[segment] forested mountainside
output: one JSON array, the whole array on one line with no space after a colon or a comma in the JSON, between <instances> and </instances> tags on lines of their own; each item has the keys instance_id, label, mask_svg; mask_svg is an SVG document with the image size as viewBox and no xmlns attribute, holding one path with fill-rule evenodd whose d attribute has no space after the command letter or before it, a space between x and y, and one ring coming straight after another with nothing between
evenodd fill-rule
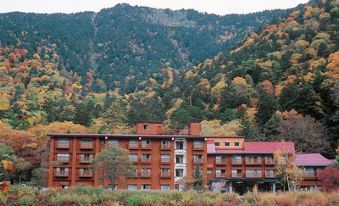
<instances>
[{"instance_id":1,"label":"forested mountainside","mask_svg":"<svg viewBox=\"0 0 339 206\"><path fill-rule=\"evenodd\" d=\"M59 65L58 70L74 71L82 78L80 83L85 83L88 79L87 74L91 73L94 78L89 91L105 92L111 89L119 88L124 92L134 92L136 88L143 88L144 81L150 74L157 73L163 65L168 64L178 70L186 70L207 58L211 58L219 52L224 50L250 32L258 29L276 18L289 12L282 10L267 11L243 15L232 15L220 16L198 12L193 10L183 10L173 11L168 9L164 10L144 7L133 7L126 4L120 4L112 8L104 9L97 13L87 12L68 14L44 14L22 13L16 12L12 13L0 14L0 45L4 47L26 49L30 58L35 53L39 54L42 59L49 59L45 55L44 47L53 48L59 56Z\"/></svg>"}]
</instances>

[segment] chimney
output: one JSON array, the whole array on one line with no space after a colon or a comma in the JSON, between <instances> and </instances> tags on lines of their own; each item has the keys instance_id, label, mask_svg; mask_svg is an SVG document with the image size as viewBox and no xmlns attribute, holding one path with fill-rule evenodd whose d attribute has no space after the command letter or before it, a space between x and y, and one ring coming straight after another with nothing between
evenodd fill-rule
<instances>
[{"instance_id":1,"label":"chimney","mask_svg":"<svg viewBox=\"0 0 339 206\"><path fill-rule=\"evenodd\" d=\"M200 136L201 134L201 127L200 122L191 122L188 126L189 134L191 135Z\"/></svg>"}]
</instances>

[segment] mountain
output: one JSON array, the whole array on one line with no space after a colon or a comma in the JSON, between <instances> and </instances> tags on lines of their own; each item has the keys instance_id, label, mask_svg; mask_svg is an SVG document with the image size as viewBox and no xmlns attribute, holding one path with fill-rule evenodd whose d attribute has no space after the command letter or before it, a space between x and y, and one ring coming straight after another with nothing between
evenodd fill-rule
<instances>
[{"instance_id":1,"label":"mountain","mask_svg":"<svg viewBox=\"0 0 339 206\"><path fill-rule=\"evenodd\" d=\"M34 53L38 53L41 58L48 59L46 55L46 48L53 48L59 57L59 69L77 73L81 78L83 84L88 81L88 75L94 76L88 91L104 92L110 89L120 88L124 92L132 92L141 87L144 81L149 75L159 72L162 66L166 64L180 71L185 70L209 57L213 57L219 52L224 50L248 33L256 30L276 18L282 16L288 12L281 10L267 11L244 15L230 15L220 16L198 12L193 10L180 10L176 11L150 8L137 6L133 7L127 4L119 4L112 8L104 9L97 13L91 12L86 12L70 14L44 14L22 13L17 12L0 14L0 46L21 49L27 49L28 56L32 57Z\"/></svg>"},{"instance_id":2,"label":"mountain","mask_svg":"<svg viewBox=\"0 0 339 206\"><path fill-rule=\"evenodd\" d=\"M253 139L260 140L291 140L297 142L297 146L304 144L302 151L315 151L314 145L322 152L326 150L322 146L330 141L332 148L336 147L339 131L339 101L338 97L339 79L339 32L339 2L334 0L323 0L321 1L313 1L292 11L289 16L265 27L260 32L255 32L245 37L243 41L222 53L195 66L186 72L169 87L166 92L158 93L171 112L169 119L175 125L183 125L184 121L211 119L217 119L227 123L236 120L241 122L241 133ZM181 104L172 104L180 99ZM315 140L319 142L307 143ZM292 133L294 126L296 132Z\"/></svg>"}]
</instances>

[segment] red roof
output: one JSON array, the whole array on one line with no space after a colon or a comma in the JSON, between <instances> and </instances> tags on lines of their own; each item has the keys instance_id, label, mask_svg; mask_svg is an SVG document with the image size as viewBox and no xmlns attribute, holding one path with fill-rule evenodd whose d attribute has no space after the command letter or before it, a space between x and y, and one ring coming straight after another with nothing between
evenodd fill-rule
<instances>
[{"instance_id":1,"label":"red roof","mask_svg":"<svg viewBox=\"0 0 339 206\"><path fill-rule=\"evenodd\" d=\"M290 153L294 154L295 152L294 143L292 142L244 142L244 149L216 149L214 145L214 143L208 142L208 144L207 148L208 148L207 152L210 153L232 154L272 154L276 151L280 149L281 151Z\"/></svg>"},{"instance_id":2,"label":"red roof","mask_svg":"<svg viewBox=\"0 0 339 206\"><path fill-rule=\"evenodd\" d=\"M331 164L332 162L332 160L330 160L321 155L322 154L316 153L311 153L307 154L296 154L296 162L297 166L327 166Z\"/></svg>"}]
</instances>

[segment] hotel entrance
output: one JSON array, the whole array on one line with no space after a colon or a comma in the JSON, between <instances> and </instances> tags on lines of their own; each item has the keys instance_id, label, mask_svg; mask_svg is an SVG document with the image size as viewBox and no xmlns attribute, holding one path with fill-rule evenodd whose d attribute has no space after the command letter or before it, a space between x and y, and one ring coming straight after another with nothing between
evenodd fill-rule
<instances>
[{"instance_id":1,"label":"hotel entrance","mask_svg":"<svg viewBox=\"0 0 339 206\"><path fill-rule=\"evenodd\" d=\"M248 192L253 192L253 190L256 186L257 187L257 191L262 192L275 192L276 190L276 180L258 179L231 179L228 186L230 191L237 193L241 195L242 195Z\"/></svg>"}]
</instances>

